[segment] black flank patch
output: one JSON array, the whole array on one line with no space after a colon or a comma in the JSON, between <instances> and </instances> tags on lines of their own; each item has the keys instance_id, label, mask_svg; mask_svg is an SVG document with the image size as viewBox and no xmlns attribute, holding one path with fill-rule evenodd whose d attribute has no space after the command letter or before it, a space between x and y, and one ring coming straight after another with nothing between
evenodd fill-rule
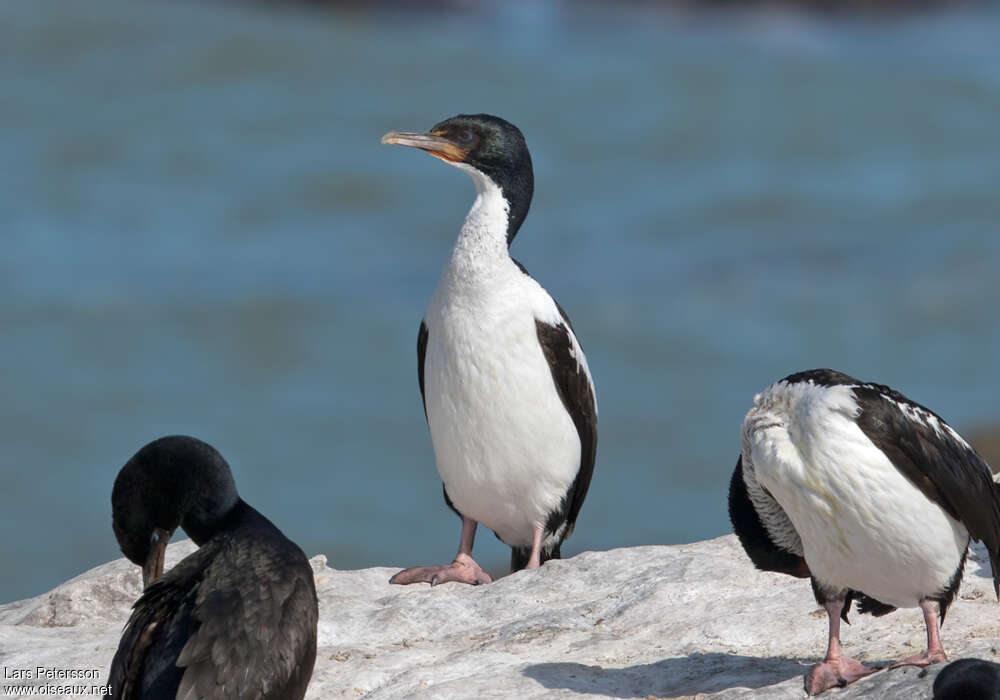
<instances>
[{"instance_id":1,"label":"black flank patch","mask_svg":"<svg viewBox=\"0 0 1000 700\"><path fill-rule=\"evenodd\" d=\"M895 391L881 385L861 384L853 389L861 411L856 422L872 443L886 455L897 469L928 498L965 526L973 538L983 541L989 551L994 574L995 591L1000 597L1000 486L994 483L991 470L972 448L952 436L939 416ZM901 404L921 418L915 420L902 411ZM936 418L942 429L936 431L932 424Z\"/></svg>"},{"instance_id":2,"label":"black flank patch","mask_svg":"<svg viewBox=\"0 0 1000 700\"><path fill-rule=\"evenodd\" d=\"M537 337L548 362L554 383L564 406L572 419L581 443L581 463L576 478L562 501L559 509L550 515L546 524L546 531L553 534L565 522L567 527L563 539L570 536L590 485L596 457L597 435L597 421L596 402L591 383L586 373L572 354L572 343L568 321L563 313L564 323L553 325L536 320Z\"/></svg>"},{"instance_id":3,"label":"black flank patch","mask_svg":"<svg viewBox=\"0 0 1000 700\"><path fill-rule=\"evenodd\" d=\"M810 577L810 571L803 557L780 548L774 543L749 497L743 476L742 455L738 460L731 478L729 493L729 515L734 531L747 554L756 567L761 570L782 573L801 578Z\"/></svg>"},{"instance_id":4,"label":"black flank patch","mask_svg":"<svg viewBox=\"0 0 1000 700\"><path fill-rule=\"evenodd\" d=\"M420 391L426 419L426 406L425 391L424 368L429 333L425 323L422 319L418 333L417 348L418 370L418 379Z\"/></svg>"}]
</instances>

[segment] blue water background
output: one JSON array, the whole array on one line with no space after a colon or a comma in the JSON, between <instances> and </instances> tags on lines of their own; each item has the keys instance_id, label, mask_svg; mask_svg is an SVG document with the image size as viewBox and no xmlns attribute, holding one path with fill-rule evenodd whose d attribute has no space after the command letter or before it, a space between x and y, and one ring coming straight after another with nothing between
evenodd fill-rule
<instances>
[{"instance_id":1,"label":"blue water background","mask_svg":"<svg viewBox=\"0 0 1000 700\"><path fill-rule=\"evenodd\" d=\"M417 389L414 346L420 318L474 191L467 176L416 151L379 146L385 130L422 130L457 112L494 112L518 124L526 134L536 166L536 197L513 252L568 310L597 381L601 423L596 476L566 554L640 544L685 542L726 533L725 489L739 450L739 424L756 390L792 371L826 365L899 388L964 430L996 420L1000 346L1000 14L995 3L918 14L822 15L771 8L705 13L652 4L504 3L502 9L446 13L94 0L0 3L0 602L34 595L119 554L110 527L110 489L118 469L144 442L167 433L190 433L213 443L231 461L242 495L312 554L323 552L337 568L448 562L456 548L460 523L444 505ZM499 574L508 550L481 532L476 556Z\"/></svg>"}]
</instances>

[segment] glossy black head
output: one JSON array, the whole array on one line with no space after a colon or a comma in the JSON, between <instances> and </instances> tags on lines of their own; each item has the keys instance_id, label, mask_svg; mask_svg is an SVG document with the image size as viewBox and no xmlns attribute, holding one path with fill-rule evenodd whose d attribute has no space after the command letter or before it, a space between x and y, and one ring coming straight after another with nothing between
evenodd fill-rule
<instances>
[{"instance_id":1,"label":"glossy black head","mask_svg":"<svg viewBox=\"0 0 1000 700\"><path fill-rule=\"evenodd\" d=\"M144 568L144 578L155 578L162 570L163 551L173 531L179 526L200 546L218 530L223 519L240 500L228 464L216 450L205 442L187 436L167 436L151 442L138 451L119 472L112 491L113 529L122 551L128 559Z\"/></svg>"},{"instance_id":2,"label":"glossy black head","mask_svg":"<svg viewBox=\"0 0 1000 700\"><path fill-rule=\"evenodd\" d=\"M498 117L486 114L459 115L440 122L425 134L415 133L391 132L383 136L382 143L417 147L451 164L469 166L485 175L500 188L510 207L507 240L509 245L526 217L533 192L533 172L531 158L522 133L516 126Z\"/></svg>"}]
</instances>

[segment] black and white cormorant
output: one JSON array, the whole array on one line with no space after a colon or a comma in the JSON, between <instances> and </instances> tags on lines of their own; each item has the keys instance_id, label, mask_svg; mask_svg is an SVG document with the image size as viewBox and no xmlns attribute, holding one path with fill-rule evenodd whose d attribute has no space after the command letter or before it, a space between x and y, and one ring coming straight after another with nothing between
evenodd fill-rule
<instances>
[{"instance_id":1,"label":"black and white cormorant","mask_svg":"<svg viewBox=\"0 0 1000 700\"><path fill-rule=\"evenodd\" d=\"M805 679L809 694L848 684L877 670L842 654L838 627L856 601L861 612L882 615L901 607L921 607L927 631L927 650L894 664L923 666L946 660L938 629L959 588L970 537L983 541L990 553L996 590L1000 597L1000 486L976 451L938 415L887 386L863 382L827 368L793 374L758 393L742 427L742 453L730 481L729 510L734 530L757 568L810 578L816 598L829 617L828 649L824 660L810 670Z\"/></svg>"},{"instance_id":2,"label":"black and white cormorant","mask_svg":"<svg viewBox=\"0 0 1000 700\"><path fill-rule=\"evenodd\" d=\"M493 115L457 115L438 124L427 133L387 133L382 143L417 147L469 174L478 191L422 321L418 336L418 378L445 500L462 518L460 547L452 565L412 567L393 576L392 583L459 581L474 584L490 582L490 577L471 557L477 524L481 522L512 548L511 569L533 568L560 555L560 544L571 534L592 478L597 443L597 411L594 389L587 362L567 316L547 292L509 255L509 247L527 214L533 191L532 163L523 135L516 126Z\"/></svg>"},{"instance_id":3,"label":"black and white cormorant","mask_svg":"<svg viewBox=\"0 0 1000 700\"><path fill-rule=\"evenodd\" d=\"M113 530L125 556L143 568L144 592L134 605L109 673L110 698L156 700L208 698L295 700L303 698L315 663L318 610L312 569L303 551L266 518L239 497L228 464L213 447L192 437L168 436L147 444L126 463L116 478L112 494ZM163 574L164 551L172 533L179 525L200 548Z\"/></svg>"}]
</instances>

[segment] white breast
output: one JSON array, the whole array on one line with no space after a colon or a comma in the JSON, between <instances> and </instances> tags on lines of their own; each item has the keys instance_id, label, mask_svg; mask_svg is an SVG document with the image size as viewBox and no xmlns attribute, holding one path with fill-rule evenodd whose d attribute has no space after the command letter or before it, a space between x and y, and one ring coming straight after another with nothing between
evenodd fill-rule
<instances>
[{"instance_id":1,"label":"white breast","mask_svg":"<svg viewBox=\"0 0 1000 700\"><path fill-rule=\"evenodd\" d=\"M492 270L487 284L459 285L447 269L424 318L429 335L424 369L427 416L439 473L457 510L495 531L509 545L530 545L535 526L544 524L549 513L557 509L579 470L581 449L577 431L555 388L551 372L537 338L535 318L556 324L560 317L553 301L534 280L520 272L508 257L506 269Z\"/></svg>"},{"instance_id":2,"label":"white breast","mask_svg":"<svg viewBox=\"0 0 1000 700\"><path fill-rule=\"evenodd\" d=\"M850 387L778 383L759 395L744 422L744 450L753 464L758 479L786 511L802 541L804 556L814 576L826 585L852 588L896 607L915 607L921 597L936 593L950 582L968 542L968 531L906 479L862 431L854 419L859 410Z\"/></svg>"}]
</instances>

